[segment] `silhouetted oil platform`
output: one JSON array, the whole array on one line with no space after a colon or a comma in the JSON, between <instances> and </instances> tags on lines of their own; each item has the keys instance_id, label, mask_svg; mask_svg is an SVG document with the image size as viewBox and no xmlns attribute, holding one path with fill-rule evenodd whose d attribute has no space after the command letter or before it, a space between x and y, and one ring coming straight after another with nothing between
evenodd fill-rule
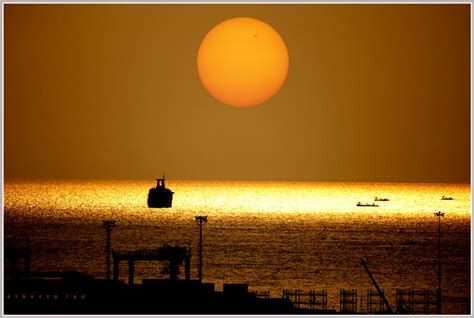
<instances>
[{"instance_id":1,"label":"silhouetted oil platform","mask_svg":"<svg viewBox=\"0 0 474 318\"><path fill-rule=\"evenodd\" d=\"M166 188L165 183L165 177L163 173L163 179L157 179L157 183L156 187L149 189L147 204L148 202L148 207L153 208L168 208L172 207L173 193L170 189Z\"/></svg>"}]
</instances>

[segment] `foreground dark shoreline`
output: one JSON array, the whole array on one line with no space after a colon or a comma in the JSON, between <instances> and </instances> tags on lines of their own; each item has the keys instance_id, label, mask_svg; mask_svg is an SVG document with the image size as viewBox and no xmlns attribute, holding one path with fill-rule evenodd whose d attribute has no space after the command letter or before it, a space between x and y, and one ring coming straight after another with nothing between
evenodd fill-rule
<instances>
[{"instance_id":1,"label":"foreground dark shoreline","mask_svg":"<svg viewBox=\"0 0 474 318\"><path fill-rule=\"evenodd\" d=\"M128 284L120 280L95 279L83 273L77 272L31 272L29 277L7 277L5 281L4 310L5 314L41 315L64 314L98 314L102 315L139 314L261 314L269 315L284 314L288 315L309 314L432 314L436 304L433 291L408 291L407 298L398 300L393 312L389 312L380 300L376 291L369 291L372 295L371 305L373 310L369 312L358 310L357 290L341 290L339 311L327 308L313 292L313 298L303 298L306 294L297 290L289 292L281 298L270 298L268 293L263 295L254 291L249 291L248 284L223 284L223 291L216 291L214 283L202 283L198 280L184 279L144 279L141 284ZM462 299L465 303L467 313L470 313L470 298ZM396 290L400 297L404 292ZM408 299L415 297L414 301Z\"/></svg>"},{"instance_id":2,"label":"foreground dark shoreline","mask_svg":"<svg viewBox=\"0 0 474 318\"><path fill-rule=\"evenodd\" d=\"M214 291L214 284L200 282L196 280L143 280L142 284L126 284L122 281L116 282L109 280L95 279L89 278L79 272L56 280L35 279L6 279L5 284L5 314L12 314L295 314L299 312L288 299L278 298L259 299L256 294L248 291L248 285L242 284L226 284L222 292ZM335 313L335 311L311 311L315 313Z\"/></svg>"}]
</instances>

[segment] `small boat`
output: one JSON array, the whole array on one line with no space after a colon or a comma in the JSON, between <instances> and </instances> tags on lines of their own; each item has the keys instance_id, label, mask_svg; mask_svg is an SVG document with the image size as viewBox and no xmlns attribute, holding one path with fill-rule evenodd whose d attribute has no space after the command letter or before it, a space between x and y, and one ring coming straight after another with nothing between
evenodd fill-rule
<instances>
[{"instance_id":1,"label":"small boat","mask_svg":"<svg viewBox=\"0 0 474 318\"><path fill-rule=\"evenodd\" d=\"M149 190L147 203L149 208L169 208L172 206L173 192L169 189L165 187L165 177L163 173L163 179L157 179L157 186Z\"/></svg>"},{"instance_id":2,"label":"small boat","mask_svg":"<svg viewBox=\"0 0 474 318\"><path fill-rule=\"evenodd\" d=\"M366 203L364 204L360 202L358 202L357 205L359 207L378 207L380 206L374 203L372 204Z\"/></svg>"},{"instance_id":3,"label":"small boat","mask_svg":"<svg viewBox=\"0 0 474 318\"><path fill-rule=\"evenodd\" d=\"M451 197L446 197L443 195L441 199L442 200L455 200Z\"/></svg>"},{"instance_id":4,"label":"small boat","mask_svg":"<svg viewBox=\"0 0 474 318\"><path fill-rule=\"evenodd\" d=\"M387 198L381 198L375 197L374 201L389 201L389 199Z\"/></svg>"}]
</instances>

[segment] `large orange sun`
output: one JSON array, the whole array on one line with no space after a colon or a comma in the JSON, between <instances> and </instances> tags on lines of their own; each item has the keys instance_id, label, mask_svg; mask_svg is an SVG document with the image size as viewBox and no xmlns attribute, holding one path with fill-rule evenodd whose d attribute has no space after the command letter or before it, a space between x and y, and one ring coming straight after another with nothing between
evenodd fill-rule
<instances>
[{"instance_id":1,"label":"large orange sun","mask_svg":"<svg viewBox=\"0 0 474 318\"><path fill-rule=\"evenodd\" d=\"M197 58L197 68L200 79L207 91L218 100L226 104L239 107L247 107L261 104L276 94L284 83L287 76L289 63L288 50L281 36L269 25L259 20L251 18L240 17L227 20L217 25L207 33L200 46Z\"/></svg>"}]
</instances>

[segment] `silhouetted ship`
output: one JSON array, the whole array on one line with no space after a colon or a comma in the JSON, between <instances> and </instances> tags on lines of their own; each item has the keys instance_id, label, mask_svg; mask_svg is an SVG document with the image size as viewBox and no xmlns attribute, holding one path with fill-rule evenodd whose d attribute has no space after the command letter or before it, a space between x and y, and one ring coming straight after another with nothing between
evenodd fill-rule
<instances>
[{"instance_id":1,"label":"silhouetted ship","mask_svg":"<svg viewBox=\"0 0 474 318\"><path fill-rule=\"evenodd\" d=\"M375 197L374 201L389 201L389 199L387 198L381 198Z\"/></svg>"},{"instance_id":2,"label":"silhouetted ship","mask_svg":"<svg viewBox=\"0 0 474 318\"><path fill-rule=\"evenodd\" d=\"M446 197L443 195L441 199L442 200L453 200L453 198L451 197Z\"/></svg>"},{"instance_id":3,"label":"silhouetted ship","mask_svg":"<svg viewBox=\"0 0 474 318\"><path fill-rule=\"evenodd\" d=\"M379 205L375 204L376 203L370 204L366 203L364 204L360 202L358 202L357 205L359 207L379 207Z\"/></svg>"},{"instance_id":4,"label":"silhouetted ship","mask_svg":"<svg viewBox=\"0 0 474 318\"><path fill-rule=\"evenodd\" d=\"M165 187L165 177L164 174L162 179L157 179L157 186L149 190L147 204L148 202L148 207L153 208L168 208L172 207L173 192L169 189Z\"/></svg>"}]
</instances>

